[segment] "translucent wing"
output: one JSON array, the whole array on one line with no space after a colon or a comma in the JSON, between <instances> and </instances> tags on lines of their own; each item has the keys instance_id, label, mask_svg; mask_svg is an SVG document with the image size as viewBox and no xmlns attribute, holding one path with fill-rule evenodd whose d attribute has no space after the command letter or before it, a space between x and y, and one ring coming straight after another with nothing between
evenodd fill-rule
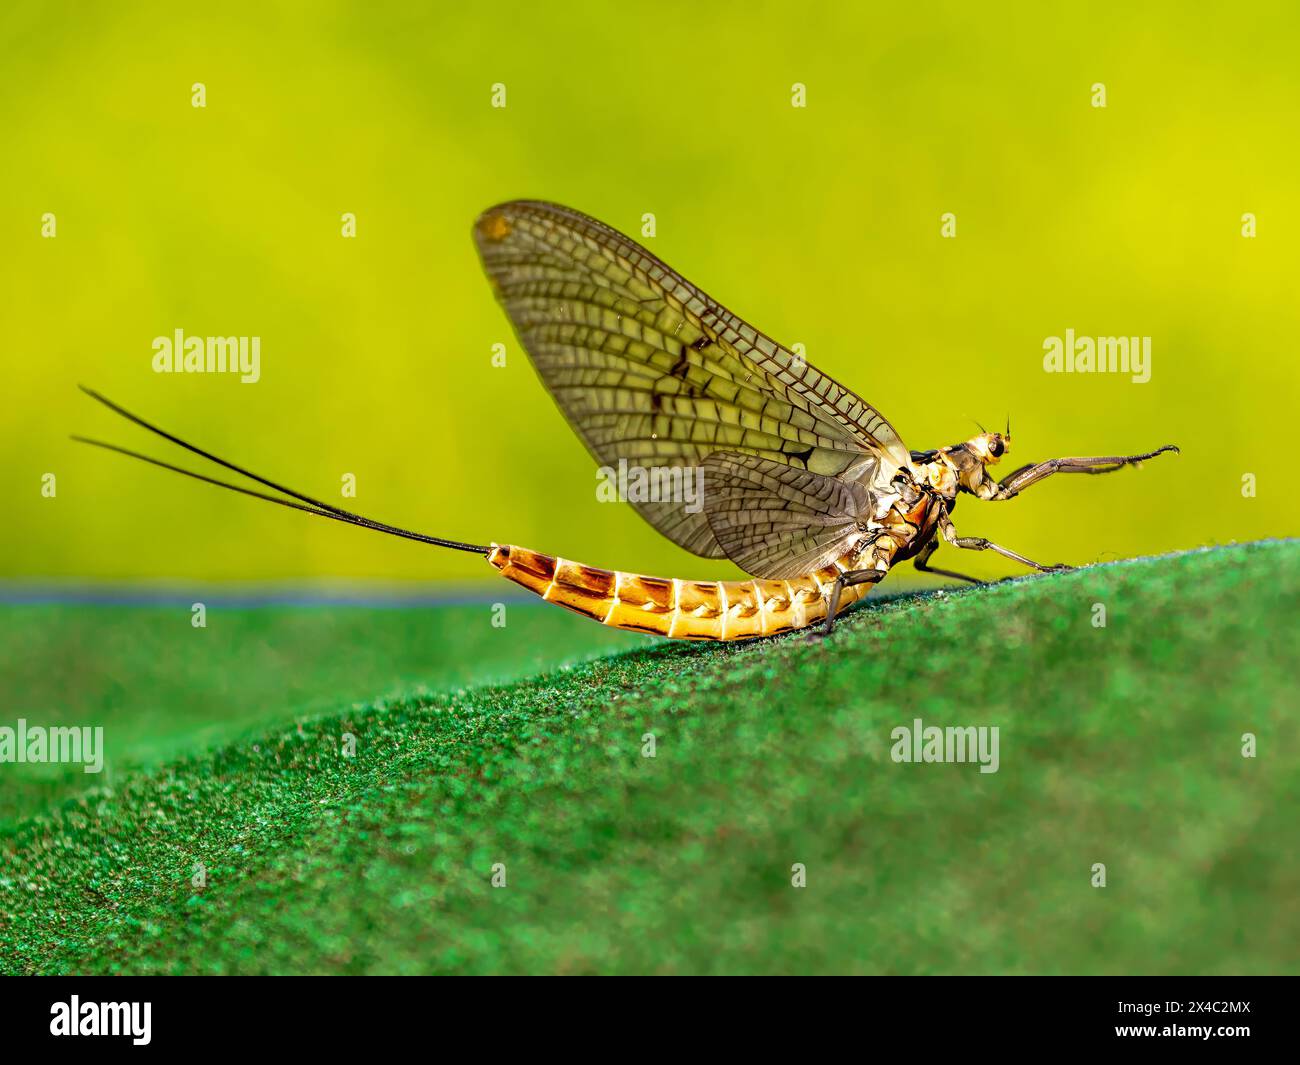
<instances>
[{"instance_id":1,"label":"translucent wing","mask_svg":"<svg viewBox=\"0 0 1300 1065\"><path fill-rule=\"evenodd\" d=\"M718 450L754 455L823 476L888 477L910 457L894 429L872 406L732 314L630 239L579 212L548 203L517 201L489 209L475 223L475 239L493 286L542 380L589 451L603 466L693 467ZM639 512L675 543L706 558L726 555L704 512L689 513L682 502L637 502Z\"/></svg>"},{"instance_id":2,"label":"translucent wing","mask_svg":"<svg viewBox=\"0 0 1300 1065\"><path fill-rule=\"evenodd\" d=\"M704 460L704 511L714 536L727 557L753 576L771 579L791 578L825 566L845 553L853 540L862 538L857 519L872 509L871 493L861 484L802 470L755 455L716 451Z\"/></svg>"}]
</instances>

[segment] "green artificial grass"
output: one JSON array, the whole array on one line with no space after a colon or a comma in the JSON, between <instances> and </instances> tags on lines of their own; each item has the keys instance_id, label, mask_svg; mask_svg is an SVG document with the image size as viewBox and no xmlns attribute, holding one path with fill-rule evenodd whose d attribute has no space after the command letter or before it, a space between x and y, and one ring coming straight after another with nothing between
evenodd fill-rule
<instances>
[{"instance_id":1,"label":"green artificial grass","mask_svg":"<svg viewBox=\"0 0 1300 1065\"><path fill-rule=\"evenodd\" d=\"M2 727L21 716L45 726L103 725L108 752L102 777L87 776L79 765L0 765L0 826L99 784L112 784L120 774L234 740L256 728L271 728L377 698L517 680L554 666L575 653L629 646L627 634L567 621L519 600L508 602L504 628L494 627L491 603L408 608L261 605L253 608L210 601L206 628L193 628L189 601L132 607L54 603L0 608L0 673L7 698Z\"/></svg>"},{"instance_id":2,"label":"green artificial grass","mask_svg":"<svg viewBox=\"0 0 1300 1065\"><path fill-rule=\"evenodd\" d=\"M0 951L5 972L254 973L808 973L1228 973L1298 971L1300 856L1291 844L1300 812L1295 685L1298 543L1269 542L1103 566L960 591L877 599L852 612L827 642L795 636L742 645L651 644L506 684L400 697L262 724L214 750L118 773L112 781L0 829ZM973 764L898 764L890 758L892 728L924 724L1000 727L1000 771L982 775ZM588 623L539 606L557 628ZM357 736L355 759L339 755L343 733ZM1242 757L1243 733L1257 737L1257 757ZM1094 863L1105 863L1107 886L1093 887ZM805 866L807 887L791 886L794 864ZM1094 603L1106 606L1106 627L1093 627ZM655 758L643 757L644 734L655 734Z\"/></svg>"}]
</instances>

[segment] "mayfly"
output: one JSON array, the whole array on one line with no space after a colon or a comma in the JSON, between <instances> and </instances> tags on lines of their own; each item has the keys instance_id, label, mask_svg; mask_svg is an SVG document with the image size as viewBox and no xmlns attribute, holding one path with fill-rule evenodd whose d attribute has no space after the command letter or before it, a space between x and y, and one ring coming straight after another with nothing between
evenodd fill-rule
<instances>
[{"instance_id":1,"label":"mayfly","mask_svg":"<svg viewBox=\"0 0 1300 1065\"><path fill-rule=\"evenodd\" d=\"M217 457L145 421L89 389L88 394L142 427L277 494L233 484L101 441L81 440L235 491L335 520L438 546L480 554L506 577L547 600L616 628L685 639L740 640L789 632L822 623L828 634L837 615L905 559L921 570L965 580L972 578L928 565L941 542L965 550L990 551L1044 573L1070 567L1041 564L984 538L958 535L950 517L961 492L989 501L1010 499L1055 473L1108 473L1178 449L1170 444L1145 454L1054 459L1020 467L1000 482L987 471L1010 450L1010 431L982 433L957 444L926 451L908 450L891 424L870 404L736 316L631 239L579 212L546 202L516 201L489 208L474 224L474 238L493 288L543 384L600 465L699 471L703 478L702 506L658 497L632 502L642 516L670 540L700 557L731 560L754 579L714 581L668 579L604 570L510 544L477 545L420 534L345 511Z\"/></svg>"}]
</instances>

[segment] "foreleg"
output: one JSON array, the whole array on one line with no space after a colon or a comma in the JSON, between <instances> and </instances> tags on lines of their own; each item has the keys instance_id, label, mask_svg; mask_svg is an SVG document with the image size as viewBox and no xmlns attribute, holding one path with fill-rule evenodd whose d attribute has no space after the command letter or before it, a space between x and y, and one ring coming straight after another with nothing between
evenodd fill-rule
<instances>
[{"instance_id":1,"label":"foreleg","mask_svg":"<svg viewBox=\"0 0 1300 1065\"><path fill-rule=\"evenodd\" d=\"M1134 465L1168 451L1178 453L1179 449L1173 445L1167 445L1148 453L1128 456L1080 457L1059 458L1024 466L1012 473L1000 483L992 482L994 489L986 498L990 500L1004 500L1012 498L1030 486L1043 480L1055 473L1072 473L1101 474L1114 472L1128 465Z\"/></svg>"}]
</instances>

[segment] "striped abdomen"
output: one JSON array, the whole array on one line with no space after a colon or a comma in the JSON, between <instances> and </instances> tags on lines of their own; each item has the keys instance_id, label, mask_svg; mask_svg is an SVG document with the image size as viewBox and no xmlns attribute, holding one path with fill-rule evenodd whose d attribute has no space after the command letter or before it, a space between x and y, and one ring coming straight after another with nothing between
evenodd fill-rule
<instances>
[{"instance_id":1,"label":"striped abdomen","mask_svg":"<svg viewBox=\"0 0 1300 1065\"><path fill-rule=\"evenodd\" d=\"M688 639L736 640L772 635L800 629L825 619L830 588L837 576L851 566L852 555L820 570L792 579L703 582L658 578L597 569L516 546L494 545L487 559L509 579L550 601L615 628ZM842 609L868 593L870 584L844 587L840 601Z\"/></svg>"}]
</instances>

